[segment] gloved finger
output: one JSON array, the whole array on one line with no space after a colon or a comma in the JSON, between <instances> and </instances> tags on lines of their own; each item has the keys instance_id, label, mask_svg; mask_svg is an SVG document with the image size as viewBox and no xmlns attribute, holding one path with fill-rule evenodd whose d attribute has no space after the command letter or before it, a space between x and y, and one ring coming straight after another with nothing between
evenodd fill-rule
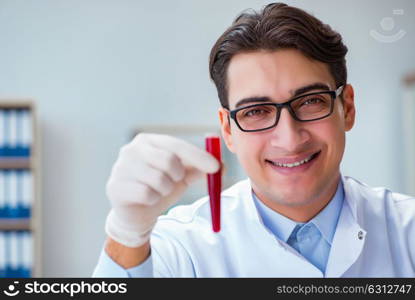
<instances>
[{"instance_id":1,"label":"gloved finger","mask_svg":"<svg viewBox=\"0 0 415 300\"><path fill-rule=\"evenodd\" d=\"M117 176L117 171L122 170L118 173L122 174L116 178L120 180L135 181L150 186L154 190L159 193L163 196L169 195L174 188L174 183L171 178L164 173L164 172L149 165L145 162L141 160L132 161L124 157L119 163L118 168L116 172L114 176Z\"/></svg>"},{"instance_id":2,"label":"gloved finger","mask_svg":"<svg viewBox=\"0 0 415 300\"><path fill-rule=\"evenodd\" d=\"M139 156L146 162L150 165L166 173L173 181L178 182L184 178L185 174L185 168L178 156L171 152L165 149L155 147L150 144L142 143L137 150Z\"/></svg>"},{"instance_id":3,"label":"gloved finger","mask_svg":"<svg viewBox=\"0 0 415 300\"><path fill-rule=\"evenodd\" d=\"M193 168L188 168L190 169L186 170L186 174L184 179L185 183L189 185L196 181L201 179L202 178L206 178L206 174L197 169ZM222 176L223 176L226 170L225 164L222 161L221 166L221 172Z\"/></svg>"},{"instance_id":4,"label":"gloved finger","mask_svg":"<svg viewBox=\"0 0 415 300\"><path fill-rule=\"evenodd\" d=\"M200 149L194 145L190 143L180 139L170 136L166 135L152 134L140 134L136 136L133 142L139 145L141 139L147 139L151 145L157 148L161 148L167 150L176 155L181 160L185 167L192 167L196 168L205 173L214 173L220 168L220 164L213 155L204 150Z\"/></svg>"},{"instance_id":5,"label":"gloved finger","mask_svg":"<svg viewBox=\"0 0 415 300\"><path fill-rule=\"evenodd\" d=\"M154 190L149 186L145 184L139 183L133 181L115 180L110 179L107 183L106 188L106 194L109 199L114 207L118 206L135 205L139 204L146 205L152 205L158 202L162 198L161 194Z\"/></svg>"}]
</instances>

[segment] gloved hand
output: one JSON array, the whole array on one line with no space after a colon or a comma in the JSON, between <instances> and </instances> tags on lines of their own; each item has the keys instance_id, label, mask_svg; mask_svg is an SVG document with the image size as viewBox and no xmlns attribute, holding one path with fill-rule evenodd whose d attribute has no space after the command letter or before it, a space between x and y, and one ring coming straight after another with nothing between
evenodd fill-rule
<instances>
[{"instance_id":1,"label":"gloved hand","mask_svg":"<svg viewBox=\"0 0 415 300\"><path fill-rule=\"evenodd\" d=\"M184 192L190 183L208 173L215 173L220 167L220 163L209 153L183 140L167 135L140 133L128 144L122 147L117 160L114 165L106 186L106 192L112 206L111 210L106 220L105 229L107 235L117 242L129 247L138 247L149 241L150 235L159 215L175 203Z\"/></svg>"}]
</instances>

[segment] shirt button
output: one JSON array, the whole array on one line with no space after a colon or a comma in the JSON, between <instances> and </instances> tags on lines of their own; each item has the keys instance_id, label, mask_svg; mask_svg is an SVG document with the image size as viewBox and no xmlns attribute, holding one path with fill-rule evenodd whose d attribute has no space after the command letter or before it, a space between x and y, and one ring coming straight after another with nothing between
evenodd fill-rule
<instances>
[{"instance_id":1,"label":"shirt button","mask_svg":"<svg viewBox=\"0 0 415 300\"><path fill-rule=\"evenodd\" d=\"M362 231L359 231L358 234L358 239L361 240L363 239L364 235Z\"/></svg>"}]
</instances>

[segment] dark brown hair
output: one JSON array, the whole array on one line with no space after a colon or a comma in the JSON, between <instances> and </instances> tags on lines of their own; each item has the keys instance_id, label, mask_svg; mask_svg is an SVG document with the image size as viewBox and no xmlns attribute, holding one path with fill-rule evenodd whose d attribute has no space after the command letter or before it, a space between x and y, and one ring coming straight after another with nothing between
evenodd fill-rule
<instances>
[{"instance_id":1,"label":"dark brown hair","mask_svg":"<svg viewBox=\"0 0 415 300\"><path fill-rule=\"evenodd\" d=\"M269 51L287 48L297 49L308 57L328 64L330 72L334 78L337 87L347 82L347 73L345 56L348 48L343 44L341 35L313 16L298 8L281 3L271 3L258 12L252 10L241 13L227 30L217 40L211 51L209 64L210 76L216 86L220 102L223 107L229 108L226 76L229 63L232 57L238 53L263 49Z\"/></svg>"}]
</instances>

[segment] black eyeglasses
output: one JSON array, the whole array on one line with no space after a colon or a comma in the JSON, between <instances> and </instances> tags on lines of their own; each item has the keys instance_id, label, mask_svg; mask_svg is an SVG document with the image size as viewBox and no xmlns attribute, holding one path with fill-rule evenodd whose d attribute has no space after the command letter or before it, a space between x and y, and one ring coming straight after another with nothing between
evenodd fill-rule
<instances>
[{"instance_id":1,"label":"black eyeglasses","mask_svg":"<svg viewBox=\"0 0 415 300\"><path fill-rule=\"evenodd\" d=\"M267 103L255 104L232 110L228 110L231 117L235 122L241 131L248 132L253 132L266 130L275 127L278 123L282 108L286 107L294 119L300 122L306 122L319 120L327 117L331 115L334 109L334 100L343 92L343 85L332 91L325 91L315 92L299 96L283 103Z\"/></svg>"}]
</instances>

